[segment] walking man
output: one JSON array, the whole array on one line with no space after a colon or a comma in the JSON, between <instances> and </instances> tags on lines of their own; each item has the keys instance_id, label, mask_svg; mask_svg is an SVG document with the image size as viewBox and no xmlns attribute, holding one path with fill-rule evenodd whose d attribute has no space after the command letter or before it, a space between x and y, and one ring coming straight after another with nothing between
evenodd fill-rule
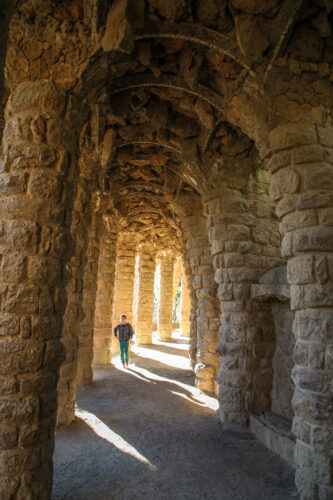
<instances>
[{"instance_id":1,"label":"walking man","mask_svg":"<svg viewBox=\"0 0 333 500\"><path fill-rule=\"evenodd\" d=\"M133 338L134 333L131 324L127 322L126 314L122 314L120 317L121 322L115 327L114 332L115 337L118 339L120 348L121 358L122 364L125 369L125 361L128 368L129 354L128 350L129 346L129 340Z\"/></svg>"}]
</instances>

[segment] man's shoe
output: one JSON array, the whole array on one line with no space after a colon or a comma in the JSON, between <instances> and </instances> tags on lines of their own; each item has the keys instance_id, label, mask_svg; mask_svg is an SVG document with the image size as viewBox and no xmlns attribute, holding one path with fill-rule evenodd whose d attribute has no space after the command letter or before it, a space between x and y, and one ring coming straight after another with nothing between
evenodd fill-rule
<instances>
[{"instance_id":1,"label":"man's shoe","mask_svg":"<svg viewBox=\"0 0 333 500\"><path fill-rule=\"evenodd\" d=\"M123 368L125 368L125 363L123 363Z\"/></svg>"},{"instance_id":2,"label":"man's shoe","mask_svg":"<svg viewBox=\"0 0 333 500\"><path fill-rule=\"evenodd\" d=\"M129 362L127 360L126 364L127 368L129 366Z\"/></svg>"}]
</instances>

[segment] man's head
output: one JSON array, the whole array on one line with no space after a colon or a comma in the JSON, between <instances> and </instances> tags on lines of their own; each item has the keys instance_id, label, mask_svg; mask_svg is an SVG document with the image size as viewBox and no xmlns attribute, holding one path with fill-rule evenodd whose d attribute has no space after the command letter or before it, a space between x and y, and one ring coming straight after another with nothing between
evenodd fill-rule
<instances>
[{"instance_id":1,"label":"man's head","mask_svg":"<svg viewBox=\"0 0 333 500\"><path fill-rule=\"evenodd\" d=\"M126 318L127 320L126 314L122 314L120 317L120 319L123 324L126 323Z\"/></svg>"}]
</instances>

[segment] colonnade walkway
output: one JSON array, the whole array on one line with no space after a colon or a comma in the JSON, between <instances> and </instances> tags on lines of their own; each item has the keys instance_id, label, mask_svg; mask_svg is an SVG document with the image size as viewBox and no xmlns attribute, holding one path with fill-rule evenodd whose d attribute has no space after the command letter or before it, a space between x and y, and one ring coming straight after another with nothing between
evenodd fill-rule
<instances>
[{"instance_id":1,"label":"colonnade walkway","mask_svg":"<svg viewBox=\"0 0 333 500\"><path fill-rule=\"evenodd\" d=\"M217 400L202 394L194 386L194 373L190 370L186 340L176 336L172 342L164 343L154 340L153 345L133 348L129 369L123 369L118 358L113 365L95 369L93 385L78 390L76 421L69 426L57 429L52 500L129 500L172 499L181 500L211 499L228 500L293 499L298 498L294 485L294 473L280 458L272 454L247 431L222 425L216 416Z\"/></svg>"}]
</instances>

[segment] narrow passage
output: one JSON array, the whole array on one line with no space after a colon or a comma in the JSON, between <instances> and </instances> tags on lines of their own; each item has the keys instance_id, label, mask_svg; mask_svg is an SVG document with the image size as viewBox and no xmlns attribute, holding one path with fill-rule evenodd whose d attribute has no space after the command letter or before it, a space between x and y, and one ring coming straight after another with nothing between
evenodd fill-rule
<instances>
[{"instance_id":1,"label":"narrow passage","mask_svg":"<svg viewBox=\"0 0 333 500\"><path fill-rule=\"evenodd\" d=\"M172 342L164 343L154 340L153 345L134 348L128 370L122 369L119 361L114 365L95 370L94 381L91 386L78 390L76 420L72 425L58 429L56 439L53 494L51 500L92 500L191 499L248 500L273 499L280 500L297 498L294 485L294 473L280 458L272 454L247 431L233 428L221 424L215 414L218 400L202 395L194 386L194 374L189 368L186 339L175 337Z\"/></svg>"}]
</instances>

